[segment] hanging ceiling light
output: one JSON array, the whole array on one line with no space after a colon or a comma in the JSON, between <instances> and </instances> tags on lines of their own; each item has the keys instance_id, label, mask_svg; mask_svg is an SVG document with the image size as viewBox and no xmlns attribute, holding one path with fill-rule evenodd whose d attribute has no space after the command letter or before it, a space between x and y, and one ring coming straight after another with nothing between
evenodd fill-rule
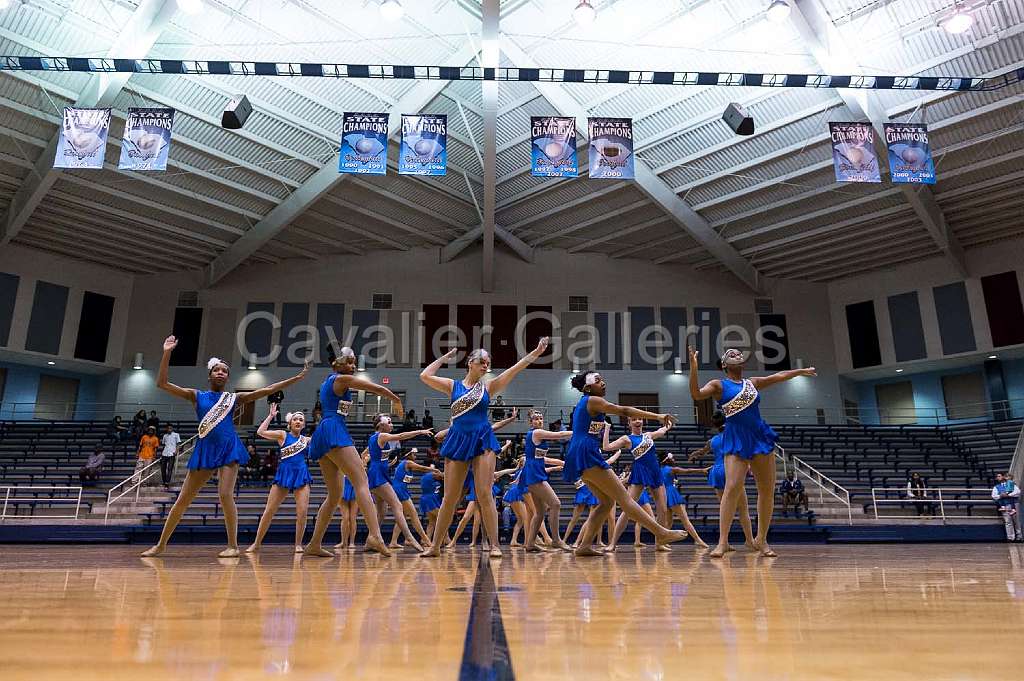
<instances>
[{"instance_id":1,"label":"hanging ceiling light","mask_svg":"<svg viewBox=\"0 0 1024 681\"><path fill-rule=\"evenodd\" d=\"M768 8L766 12L767 18L774 23L780 23L784 21L789 17L791 10L790 3L786 0L773 0Z\"/></svg>"},{"instance_id":2,"label":"hanging ceiling light","mask_svg":"<svg viewBox=\"0 0 1024 681\"><path fill-rule=\"evenodd\" d=\"M177 0L177 6L182 12L188 15L194 15L200 12L203 8L203 4L202 0Z\"/></svg>"},{"instance_id":3,"label":"hanging ceiling light","mask_svg":"<svg viewBox=\"0 0 1024 681\"><path fill-rule=\"evenodd\" d=\"M973 16L963 10L959 3L957 3L953 13L939 23L948 32L952 34L961 34L970 29L974 22Z\"/></svg>"},{"instance_id":4,"label":"hanging ceiling light","mask_svg":"<svg viewBox=\"0 0 1024 681\"><path fill-rule=\"evenodd\" d=\"M581 26L588 26L592 24L596 17L596 11L592 4L587 0L580 0L573 12L573 17L576 23Z\"/></svg>"},{"instance_id":5,"label":"hanging ceiling light","mask_svg":"<svg viewBox=\"0 0 1024 681\"><path fill-rule=\"evenodd\" d=\"M398 21L404 14L404 8L398 0L383 0L380 5L379 10L382 18L386 21L391 22Z\"/></svg>"},{"instance_id":6,"label":"hanging ceiling light","mask_svg":"<svg viewBox=\"0 0 1024 681\"><path fill-rule=\"evenodd\" d=\"M0 0L0 10L2 10L6 9L10 6L11 2L11 0Z\"/></svg>"}]
</instances>

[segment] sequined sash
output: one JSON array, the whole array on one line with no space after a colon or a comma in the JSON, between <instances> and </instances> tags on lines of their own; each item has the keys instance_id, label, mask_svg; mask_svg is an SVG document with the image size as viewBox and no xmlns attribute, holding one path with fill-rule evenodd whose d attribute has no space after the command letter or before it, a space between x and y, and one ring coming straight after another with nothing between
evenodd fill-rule
<instances>
[{"instance_id":1,"label":"sequined sash","mask_svg":"<svg viewBox=\"0 0 1024 681\"><path fill-rule=\"evenodd\" d=\"M200 439L204 438L226 417L232 413L236 398L236 393L231 393L223 392L213 406L202 419L198 427L198 436Z\"/></svg>"},{"instance_id":2,"label":"sequined sash","mask_svg":"<svg viewBox=\"0 0 1024 681\"><path fill-rule=\"evenodd\" d=\"M588 430L588 434L597 436L601 435L605 427L605 421L592 421L590 425Z\"/></svg>"},{"instance_id":3,"label":"sequined sash","mask_svg":"<svg viewBox=\"0 0 1024 681\"><path fill-rule=\"evenodd\" d=\"M310 440L310 438L306 436L300 436L297 440L290 445L280 448L280 461L286 459L301 453L307 446Z\"/></svg>"},{"instance_id":4,"label":"sequined sash","mask_svg":"<svg viewBox=\"0 0 1024 681\"><path fill-rule=\"evenodd\" d=\"M414 479L414 475L408 473L403 476L402 481L404 484L408 484L413 483Z\"/></svg>"},{"instance_id":5,"label":"sequined sash","mask_svg":"<svg viewBox=\"0 0 1024 681\"><path fill-rule=\"evenodd\" d=\"M478 382L463 395L451 404L451 418L453 421L469 412L479 404L483 398L484 394L484 387L482 382Z\"/></svg>"},{"instance_id":6,"label":"sequined sash","mask_svg":"<svg viewBox=\"0 0 1024 681\"><path fill-rule=\"evenodd\" d=\"M742 387L739 393L727 402L720 406L726 418L732 417L752 405L758 396L758 392L750 380L744 378Z\"/></svg>"},{"instance_id":7,"label":"sequined sash","mask_svg":"<svg viewBox=\"0 0 1024 681\"><path fill-rule=\"evenodd\" d=\"M535 451L534 456L535 459L542 459L547 457L549 449L542 449L538 447L535 447Z\"/></svg>"},{"instance_id":8,"label":"sequined sash","mask_svg":"<svg viewBox=\"0 0 1024 681\"><path fill-rule=\"evenodd\" d=\"M641 457L652 449L654 445L653 441L646 433L638 446L631 450L634 460L635 460Z\"/></svg>"},{"instance_id":9,"label":"sequined sash","mask_svg":"<svg viewBox=\"0 0 1024 681\"><path fill-rule=\"evenodd\" d=\"M583 480L581 479L577 479L574 483L574 489L579 490L583 488L585 484Z\"/></svg>"},{"instance_id":10,"label":"sequined sash","mask_svg":"<svg viewBox=\"0 0 1024 681\"><path fill-rule=\"evenodd\" d=\"M346 416L349 414L350 409L352 405L352 401L341 400L338 405L337 412L339 415Z\"/></svg>"}]
</instances>

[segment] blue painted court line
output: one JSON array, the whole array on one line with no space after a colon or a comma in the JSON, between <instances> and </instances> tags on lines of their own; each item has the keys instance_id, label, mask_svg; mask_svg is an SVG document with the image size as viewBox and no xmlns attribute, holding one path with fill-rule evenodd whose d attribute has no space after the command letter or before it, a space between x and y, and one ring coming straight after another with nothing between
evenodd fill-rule
<instances>
[{"instance_id":1,"label":"blue painted court line","mask_svg":"<svg viewBox=\"0 0 1024 681\"><path fill-rule=\"evenodd\" d=\"M458 680L463 681L511 681L515 679L498 600L498 592L486 553L480 561L474 585L461 665Z\"/></svg>"}]
</instances>

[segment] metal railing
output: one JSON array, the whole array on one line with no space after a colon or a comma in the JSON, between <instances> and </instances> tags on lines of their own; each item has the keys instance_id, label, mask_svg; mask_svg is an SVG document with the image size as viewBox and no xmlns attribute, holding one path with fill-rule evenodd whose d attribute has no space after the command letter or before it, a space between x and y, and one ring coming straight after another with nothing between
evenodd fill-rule
<instances>
[{"instance_id":1,"label":"metal railing","mask_svg":"<svg viewBox=\"0 0 1024 681\"><path fill-rule=\"evenodd\" d=\"M26 486L0 486L0 490L3 494L3 502L0 508L0 521L12 518L23 519L78 519L81 507L83 487L79 486L56 486L28 485ZM17 507L21 504L26 502L51 504L58 503L75 503L75 514L60 515L50 514L43 516L21 516L17 514ZM19 494L29 490L42 490L70 492L75 496L63 497L51 497L41 499L37 496L30 496L20 497ZM15 513L7 513L12 503L15 508Z\"/></svg>"},{"instance_id":2,"label":"metal railing","mask_svg":"<svg viewBox=\"0 0 1024 681\"><path fill-rule=\"evenodd\" d=\"M111 505L124 499L134 494L134 498L131 503L138 503L142 490L148 481L162 473L161 466L161 456L157 455L148 465L134 471L132 475L113 486L108 490L106 503L104 509L104 524L107 524ZM191 454L198 436L192 436L179 445L172 477L176 480L182 460L187 460Z\"/></svg>"},{"instance_id":3,"label":"metal railing","mask_svg":"<svg viewBox=\"0 0 1024 681\"><path fill-rule=\"evenodd\" d=\"M981 487L969 488L924 488L918 491L931 495L921 498L908 496L906 488L871 488L872 506L874 519L918 519L925 517L939 517L944 523L949 519L985 518L971 513L947 513L947 505L972 507L976 505L985 505L991 509L993 505L990 489ZM909 514L879 514L879 507L888 505L900 507L921 505L929 507L923 516L919 513ZM949 497L952 495L961 495L965 493L979 495L984 497L972 498Z\"/></svg>"},{"instance_id":4,"label":"metal railing","mask_svg":"<svg viewBox=\"0 0 1024 681\"><path fill-rule=\"evenodd\" d=\"M819 503L824 505L826 493L847 508L848 524L852 525L852 507L850 494L848 490L834 480L817 469L799 457L792 455L787 456L783 447L776 447L775 454L777 459L783 463L784 475L791 467L796 478L802 476L815 485L818 491Z\"/></svg>"}]
</instances>

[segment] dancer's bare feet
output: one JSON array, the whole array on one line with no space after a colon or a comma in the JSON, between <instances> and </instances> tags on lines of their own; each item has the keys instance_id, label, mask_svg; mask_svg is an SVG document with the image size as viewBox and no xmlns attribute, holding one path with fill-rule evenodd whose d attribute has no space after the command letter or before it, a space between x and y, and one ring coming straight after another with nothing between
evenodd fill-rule
<instances>
[{"instance_id":1,"label":"dancer's bare feet","mask_svg":"<svg viewBox=\"0 0 1024 681\"><path fill-rule=\"evenodd\" d=\"M502 551L497 547L492 547L489 552L489 559L499 559L503 557Z\"/></svg>"},{"instance_id":2,"label":"dancer's bare feet","mask_svg":"<svg viewBox=\"0 0 1024 681\"><path fill-rule=\"evenodd\" d=\"M256 553L260 550L261 546L259 544L253 543L245 549L245 553L249 554Z\"/></svg>"},{"instance_id":3,"label":"dancer's bare feet","mask_svg":"<svg viewBox=\"0 0 1024 681\"><path fill-rule=\"evenodd\" d=\"M320 546L307 545L303 551L303 555L314 557L318 557L329 558L334 557L334 553Z\"/></svg>"},{"instance_id":4,"label":"dancer's bare feet","mask_svg":"<svg viewBox=\"0 0 1024 681\"><path fill-rule=\"evenodd\" d=\"M440 542L439 544L426 548L424 551L420 553L420 557L428 557L435 558L440 557L441 553Z\"/></svg>"},{"instance_id":5,"label":"dancer's bare feet","mask_svg":"<svg viewBox=\"0 0 1024 681\"><path fill-rule=\"evenodd\" d=\"M667 544L682 541L689 536L687 532L683 530L666 530L665 532L657 537L656 544Z\"/></svg>"},{"instance_id":6,"label":"dancer's bare feet","mask_svg":"<svg viewBox=\"0 0 1024 681\"><path fill-rule=\"evenodd\" d=\"M337 550L342 550L348 548L346 542L342 541L334 545L333 548Z\"/></svg>"},{"instance_id":7,"label":"dancer's bare feet","mask_svg":"<svg viewBox=\"0 0 1024 681\"><path fill-rule=\"evenodd\" d=\"M709 557L714 558L721 558L732 548L727 545L718 544L713 550L708 553Z\"/></svg>"},{"instance_id":8,"label":"dancer's bare feet","mask_svg":"<svg viewBox=\"0 0 1024 681\"><path fill-rule=\"evenodd\" d=\"M588 546L584 547L582 546L574 551L574 556L579 557L593 557L602 556L606 554L601 551L596 550L593 546Z\"/></svg>"},{"instance_id":9,"label":"dancer's bare feet","mask_svg":"<svg viewBox=\"0 0 1024 681\"><path fill-rule=\"evenodd\" d=\"M666 544L659 544L657 545L656 546L656 551L661 552L671 552L671 549L672 550L670 546Z\"/></svg>"},{"instance_id":10,"label":"dancer's bare feet","mask_svg":"<svg viewBox=\"0 0 1024 681\"><path fill-rule=\"evenodd\" d=\"M301 545L296 545L294 551L295 554L302 554L304 551L304 547Z\"/></svg>"},{"instance_id":11,"label":"dancer's bare feet","mask_svg":"<svg viewBox=\"0 0 1024 681\"><path fill-rule=\"evenodd\" d=\"M524 545L518 541L514 540L509 545L510 547L515 548L521 547Z\"/></svg>"},{"instance_id":12,"label":"dancer's bare feet","mask_svg":"<svg viewBox=\"0 0 1024 681\"><path fill-rule=\"evenodd\" d=\"M158 544L154 546L140 554L142 558L143 557L156 557L161 555L166 551L166 546Z\"/></svg>"},{"instance_id":13,"label":"dancer's bare feet","mask_svg":"<svg viewBox=\"0 0 1024 681\"><path fill-rule=\"evenodd\" d=\"M726 552L729 553L734 552L737 550L732 545L728 545L726 548Z\"/></svg>"},{"instance_id":14,"label":"dancer's bare feet","mask_svg":"<svg viewBox=\"0 0 1024 681\"><path fill-rule=\"evenodd\" d=\"M755 547L759 552L760 556L764 557L773 558L779 555L773 550L770 547L766 542L759 543L755 542Z\"/></svg>"},{"instance_id":15,"label":"dancer's bare feet","mask_svg":"<svg viewBox=\"0 0 1024 681\"><path fill-rule=\"evenodd\" d=\"M365 552L376 552L385 556L392 556L391 552L381 539L373 537L368 537L364 549Z\"/></svg>"},{"instance_id":16,"label":"dancer's bare feet","mask_svg":"<svg viewBox=\"0 0 1024 681\"><path fill-rule=\"evenodd\" d=\"M402 544L401 544L397 542L392 542L388 544L388 548L391 549L397 549L402 548Z\"/></svg>"},{"instance_id":17,"label":"dancer's bare feet","mask_svg":"<svg viewBox=\"0 0 1024 681\"><path fill-rule=\"evenodd\" d=\"M406 548L410 548L414 549L418 552L422 552L425 551L425 547L416 540L409 540L407 544ZM401 545L398 546L401 548Z\"/></svg>"},{"instance_id":18,"label":"dancer's bare feet","mask_svg":"<svg viewBox=\"0 0 1024 681\"><path fill-rule=\"evenodd\" d=\"M235 547L229 547L218 553L218 558L236 558L240 556L239 548Z\"/></svg>"}]
</instances>

